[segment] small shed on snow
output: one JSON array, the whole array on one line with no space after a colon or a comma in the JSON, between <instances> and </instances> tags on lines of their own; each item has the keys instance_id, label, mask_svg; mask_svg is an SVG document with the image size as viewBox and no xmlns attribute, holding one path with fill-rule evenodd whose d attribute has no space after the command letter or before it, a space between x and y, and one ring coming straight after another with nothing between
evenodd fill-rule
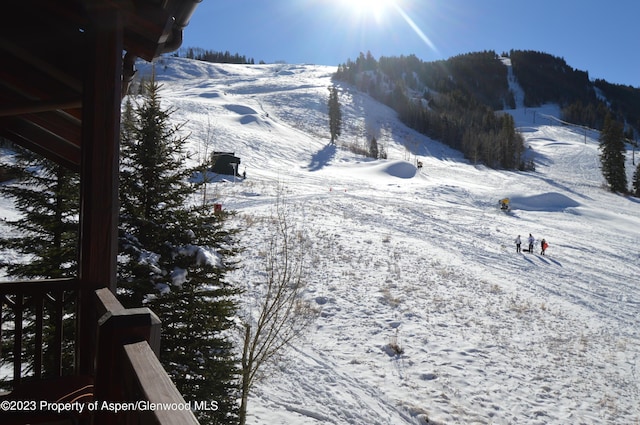
<instances>
[{"instance_id":1,"label":"small shed on snow","mask_svg":"<svg viewBox=\"0 0 640 425\"><path fill-rule=\"evenodd\" d=\"M218 174L229 175L234 175L239 176L238 172L241 159L232 152L213 152L211 157L212 161L211 171Z\"/></svg>"}]
</instances>

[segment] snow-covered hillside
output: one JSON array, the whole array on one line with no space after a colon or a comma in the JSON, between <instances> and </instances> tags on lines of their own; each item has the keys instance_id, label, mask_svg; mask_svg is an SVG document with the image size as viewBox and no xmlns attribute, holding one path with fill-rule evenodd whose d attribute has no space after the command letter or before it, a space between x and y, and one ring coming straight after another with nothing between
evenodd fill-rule
<instances>
[{"instance_id":1,"label":"snow-covered hillside","mask_svg":"<svg viewBox=\"0 0 640 425\"><path fill-rule=\"evenodd\" d=\"M168 58L155 65L164 107L175 107L174 120L187 123L194 152L231 151L242 159L239 172L248 176L212 184L209 190L226 209L237 210L238 225L244 225L242 267L230 277L250 289L262 280L262 252L270 233L261 217L268 217L280 192L311 250L307 296L322 313L305 337L287 351L285 361L270 371L249 399L249 424L603 424L635 424L640 422L640 201L606 192L599 168L597 135L553 125L541 114L558 115L557 107L511 111L535 158L536 172L499 171L469 164L460 154L401 125L392 110L342 85L340 99L344 120L341 143L363 143L374 134L388 152L388 161L372 161L329 145L327 101L333 67L306 65L223 65ZM537 239L535 253L516 254L514 240L518 234L525 240L531 234ZM500 212L498 199L510 197L512 211ZM544 237L550 244L546 257L539 255L539 241ZM140 64L140 75L149 74L149 65ZM402 348L400 356L389 348L392 343ZM420 171L414 166L417 158L425 165ZM629 151L628 172L633 171Z\"/></svg>"}]
</instances>

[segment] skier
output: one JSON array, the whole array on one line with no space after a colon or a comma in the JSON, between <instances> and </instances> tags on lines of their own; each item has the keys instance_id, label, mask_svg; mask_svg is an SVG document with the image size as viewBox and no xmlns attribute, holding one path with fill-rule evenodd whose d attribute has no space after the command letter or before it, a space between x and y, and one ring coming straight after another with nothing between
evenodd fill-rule
<instances>
[{"instance_id":1,"label":"skier","mask_svg":"<svg viewBox=\"0 0 640 425\"><path fill-rule=\"evenodd\" d=\"M535 239L530 232L528 240L529 246L529 248L528 252L532 253L534 248Z\"/></svg>"},{"instance_id":2,"label":"skier","mask_svg":"<svg viewBox=\"0 0 640 425\"><path fill-rule=\"evenodd\" d=\"M545 252L548 246L548 244L545 239L542 239L541 244L541 255L545 255Z\"/></svg>"},{"instance_id":3,"label":"skier","mask_svg":"<svg viewBox=\"0 0 640 425\"><path fill-rule=\"evenodd\" d=\"M516 247L516 251L517 253L521 253L521 237L519 234L515 240Z\"/></svg>"}]
</instances>

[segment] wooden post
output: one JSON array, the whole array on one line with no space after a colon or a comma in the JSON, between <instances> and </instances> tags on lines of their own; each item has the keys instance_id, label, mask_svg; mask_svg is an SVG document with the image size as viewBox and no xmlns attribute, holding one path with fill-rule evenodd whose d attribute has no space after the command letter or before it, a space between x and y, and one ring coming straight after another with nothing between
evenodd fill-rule
<instances>
[{"instance_id":1,"label":"wooden post","mask_svg":"<svg viewBox=\"0 0 640 425\"><path fill-rule=\"evenodd\" d=\"M86 56L87 70L83 92L81 165L80 248L79 271L80 284L78 306L78 341L76 349L77 369L80 374L93 374L96 336L96 323L94 291L98 288L107 287L115 292L116 282L119 140L123 38L123 27L122 18L115 7L103 5L97 9L88 11L93 20L85 30L88 40L85 52L77 52Z\"/></svg>"},{"instance_id":2,"label":"wooden post","mask_svg":"<svg viewBox=\"0 0 640 425\"><path fill-rule=\"evenodd\" d=\"M142 341L148 342L156 362L159 349L161 323L157 316L147 308L124 309L123 307L108 288L103 288L95 291L96 301L96 312L101 315L98 322L96 369L94 392L94 399L100 403L107 401L120 402L127 401L126 387L122 385L124 381L123 374L128 372L124 367L123 349L125 345ZM104 425L116 423L120 423L119 416L114 412L102 411L94 416L94 425Z\"/></svg>"},{"instance_id":3,"label":"wooden post","mask_svg":"<svg viewBox=\"0 0 640 425\"><path fill-rule=\"evenodd\" d=\"M103 323L107 314L110 316L119 316L125 309L112 292L107 288L103 288L95 291L96 301L96 309L99 325ZM161 323L157 316L150 310L146 308L139 308L137 309L129 309L126 311L143 311L151 317L148 319L149 329L145 330L137 340L146 340L157 357L160 355L160 335Z\"/></svg>"}]
</instances>

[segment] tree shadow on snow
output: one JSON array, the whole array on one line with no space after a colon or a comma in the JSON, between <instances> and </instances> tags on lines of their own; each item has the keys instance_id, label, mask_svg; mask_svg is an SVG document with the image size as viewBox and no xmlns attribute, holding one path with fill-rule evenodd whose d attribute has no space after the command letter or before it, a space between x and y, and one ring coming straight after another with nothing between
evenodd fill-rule
<instances>
[{"instance_id":1,"label":"tree shadow on snow","mask_svg":"<svg viewBox=\"0 0 640 425\"><path fill-rule=\"evenodd\" d=\"M335 155L337 151L336 145L328 144L319 151L312 156L311 161L308 167L309 171L317 171L325 167L331 160Z\"/></svg>"}]
</instances>

